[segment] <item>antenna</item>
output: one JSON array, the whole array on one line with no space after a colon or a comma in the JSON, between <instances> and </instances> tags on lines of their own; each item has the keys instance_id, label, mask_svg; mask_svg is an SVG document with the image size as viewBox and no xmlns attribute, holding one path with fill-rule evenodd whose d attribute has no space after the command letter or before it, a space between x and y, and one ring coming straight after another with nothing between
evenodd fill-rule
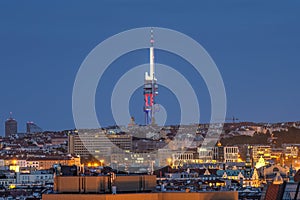
<instances>
[{"instance_id":1,"label":"antenna","mask_svg":"<svg viewBox=\"0 0 300 200\"><path fill-rule=\"evenodd\" d=\"M151 46L154 46L154 41L153 28L151 28L150 33L151 34L150 38L150 42Z\"/></svg>"}]
</instances>

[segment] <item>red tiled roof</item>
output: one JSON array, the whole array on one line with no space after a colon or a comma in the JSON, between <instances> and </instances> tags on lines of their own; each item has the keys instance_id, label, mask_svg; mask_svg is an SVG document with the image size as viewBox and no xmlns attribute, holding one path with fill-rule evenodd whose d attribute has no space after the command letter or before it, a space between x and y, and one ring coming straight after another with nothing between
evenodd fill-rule
<instances>
[{"instance_id":1,"label":"red tiled roof","mask_svg":"<svg viewBox=\"0 0 300 200\"><path fill-rule=\"evenodd\" d=\"M276 200L278 196L279 193L280 185L276 184L270 184L267 189L265 197L265 200Z\"/></svg>"},{"instance_id":2,"label":"red tiled roof","mask_svg":"<svg viewBox=\"0 0 300 200\"><path fill-rule=\"evenodd\" d=\"M298 170L295 175L294 177L294 181L297 182L299 182L300 180L300 170Z\"/></svg>"},{"instance_id":3,"label":"red tiled roof","mask_svg":"<svg viewBox=\"0 0 300 200\"><path fill-rule=\"evenodd\" d=\"M268 186L264 200L281 200L281 199L283 195L284 190L286 186L286 185L285 181L284 183L280 185L278 184L272 184L268 185Z\"/></svg>"}]
</instances>

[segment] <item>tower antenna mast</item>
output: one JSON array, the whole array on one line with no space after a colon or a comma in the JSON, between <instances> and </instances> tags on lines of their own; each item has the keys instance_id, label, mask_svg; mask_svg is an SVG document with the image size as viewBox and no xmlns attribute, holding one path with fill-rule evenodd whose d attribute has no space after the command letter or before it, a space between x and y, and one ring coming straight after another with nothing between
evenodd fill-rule
<instances>
[{"instance_id":1,"label":"tower antenna mast","mask_svg":"<svg viewBox=\"0 0 300 200\"><path fill-rule=\"evenodd\" d=\"M149 75L147 71L145 74L144 85L144 97L145 105L144 103L145 120L145 124L147 125L155 123L154 112L155 112L154 108L155 102L155 97L156 97L158 93L157 88L158 90L157 80L155 76L155 72L154 55L154 39L153 28L151 28L150 33L150 66Z\"/></svg>"}]
</instances>

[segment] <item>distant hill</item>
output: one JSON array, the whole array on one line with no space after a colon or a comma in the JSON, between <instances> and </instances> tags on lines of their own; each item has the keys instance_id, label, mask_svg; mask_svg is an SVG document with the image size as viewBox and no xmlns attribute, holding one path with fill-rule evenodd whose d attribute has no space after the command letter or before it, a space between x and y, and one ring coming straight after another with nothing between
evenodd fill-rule
<instances>
[{"instance_id":1,"label":"distant hill","mask_svg":"<svg viewBox=\"0 0 300 200\"><path fill-rule=\"evenodd\" d=\"M271 136L270 133L262 134L264 133L256 133L252 136L254 137L242 135L240 136L235 136L228 138L222 138L221 140L221 144L224 146L229 145L233 145L250 144L267 144L268 138Z\"/></svg>"},{"instance_id":2,"label":"distant hill","mask_svg":"<svg viewBox=\"0 0 300 200\"><path fill-rule=\"evenodd\" d=\"M221 141L222 145L230 145L251 144L268 144L268 140L271 136L269 132L265 134L261 133L255 133L253 137L249 136L243 136L245 135L239 136L235 136L228 138L222 138ZM300 144L300 129L294 127L290 127L287 131L274 131L273 134L274 139L272 143L276 145L276 147L281 147L282 143Z\"/></svg>"},{"instance_id":3,"label":"distant hill","mask_svg":"<svg viewBox=\"0 0 300 200\"><path fill-rule=\"evenodd\" d=\"M274 131L273 134L274 137L277 137L276 142L276 146L279 147L284 143L290 143L294 144L296 143L300 144L300 129L293 127L292 127L287 130L289 131Z\"/></svg>"}]
</instances>

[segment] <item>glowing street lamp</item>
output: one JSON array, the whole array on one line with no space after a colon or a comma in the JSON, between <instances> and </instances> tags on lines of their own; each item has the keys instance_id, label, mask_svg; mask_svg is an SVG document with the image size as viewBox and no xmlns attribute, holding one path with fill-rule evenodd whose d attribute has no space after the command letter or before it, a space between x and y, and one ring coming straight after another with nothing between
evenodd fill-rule
<instances>
[{"instance_id":1,"label":"glowing street lamp","mask_svg":"<svg viewBox=\"0 0 300 200\"><path fill-rule=\"evenodd\" d=\"M171 166L172 158L168 158L167 161L168 161L168 165Z\"/></svg>"},{"instance_id":2,"label":"glowing street lamp","mask_svg":"<svg viewBox=\"0 0 300 200\"><path fill-rule=\"evenodd\" d=\"M101 159L100 161L100 165L103 166L104 164L104 159Z\"/></svg>"}]
</instances>

